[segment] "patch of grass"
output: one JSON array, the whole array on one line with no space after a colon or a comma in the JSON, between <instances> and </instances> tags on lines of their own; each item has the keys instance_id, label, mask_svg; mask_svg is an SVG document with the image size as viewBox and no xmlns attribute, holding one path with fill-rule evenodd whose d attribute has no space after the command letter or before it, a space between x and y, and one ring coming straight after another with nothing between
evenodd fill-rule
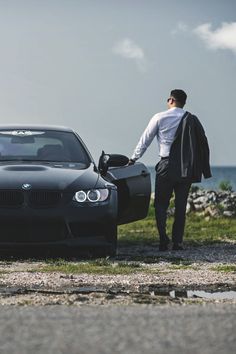
<instances>
[{"instance_id":1,"label":"patch of grass","mask_svg":"<svg viewBox=\"0 0 236 354\"><path fill-rule=\"evenodd\" d=\"M222 272L228 273L232 272L236 272L236 265L218 265L220 266L213 267L212 270Z\"/></svg>"},{"instance_id":2,"label":"patch of grass","mask_svg":"<svg viewBox=\"0 0 236 354\"><path fill-rule=\"evenodd\" d=\"M116 275L121 274L125 275L132 274L139 272L144 272L147 270L139 264L134 262L110 262L105 259L97 259L99 260L85 262L77 263L68 262L63 260L49 261L47 265L42 267L39 271L46 272L61 272L67 274L79 274L83 273L92 274L99 274Z\"/></svg>"},{"instance_id":3,"label":"patch of grass","mask_svg":"<svg viewBox=\"0 0 236 354\"><path fill-rule=\"evenodd\" d=\"M182 264L176 265L178 264L173 264L169 266L168 265L168 269L173 270L180 270L191 269L195 269L189 264Z\"/></svg>"},{"instance_id":4,"label":"patch of grass","mask_svg":"<svg viewBox=\"0 0 236 354\"><path fill-rule=\"evenodd\" d=\"M156 264L162 261L163 261L163 257L159 256L147 256L143 255L138 256L136 255L132 256L132 255L127 257L129 261L136 262L140 262L144 264Z\"/></svg>"},{"instance_id":5,"label":"patch of grass","mask_svg":"<svg viewBox=\"0 0 236 354\"><path fill-rule=\"evenodd\" d=\"M223 191L231 191L229 192L233 191L233 188L230 182L231 181L226 180L222 180L224 181L221 181L219 185L219 189Z\"/></svg>"},{"instance_id":6,"label":"patch of grass","mask_svg":"<svg viewBox=\"0 0 236 354\"><path fill-rule=\"evenodd\" d=\"M186 222L185 235L185 239L188 243L195 244L210 244L217 243L228 240L236 240L236 218L223 218L225 217L217 218L212 218L208 221L203 217L199 216L195 214L191 214L187 217Z\"/></svg>"},{"instance_id":7,"label":"patch of grass","mask_svg":"<svg viewBox=\"0 0 236 354\"><path fill-rule=\"evenodd\" d=\"M182 258L183 257L170 257L166 258L166 261L168 261L172 263L172 264L179 265L190 265L192 262L190 260Z\"/></svg>"},{"instance_id":8,"label":"patch of grass","mask_svg":"<svg viewBox=\"0 0 236 354\"><path fill-rule=\"evenodd\" d=\"M223 217L217 218L211 218L210 220L206 220L203 216L196 215L196 213L190 213L186 218L186 222L184 240L185 243L193 245L207 245L215 243L224 242L228 240L236 240L236 218L227 218ZM119 226L118 233L119 244L132 245L137 244L141 246L144 245L156 244L158 241L158 235L156 227L155 214L153 203L149 209L148 215L145 219L128 224ZM167 232L170 236L173 222L173 217L169 217L167 220Z\"/></svg>"},{"instance_id":9,"label":"patch of grass","mask_svg":"<svg viewBox=\"0 0 236 354\"><path fill-rule=\"evenodd\" d=\"M34 305L34 303L33 299L23 299L25 300L21 300L18 304L17 302L17 306L23 306L21 307L25 306L29 306Z\"/></svg>"}]
</instances>

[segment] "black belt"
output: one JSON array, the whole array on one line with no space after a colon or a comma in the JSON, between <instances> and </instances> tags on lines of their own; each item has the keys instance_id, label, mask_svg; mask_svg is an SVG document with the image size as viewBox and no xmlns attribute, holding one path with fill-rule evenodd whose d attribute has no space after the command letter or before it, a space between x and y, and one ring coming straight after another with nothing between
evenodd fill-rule
<instances>
[{"instance_id":1,"label":"black belt","mask_svg":"<svg viewBox=\"0 0 236 354\"><path fill-rule=\"evenodd\" d=\"M161 160L164 160L169 159L169 156L165 157L161 157Z\"/></svg>"}]
</instances>

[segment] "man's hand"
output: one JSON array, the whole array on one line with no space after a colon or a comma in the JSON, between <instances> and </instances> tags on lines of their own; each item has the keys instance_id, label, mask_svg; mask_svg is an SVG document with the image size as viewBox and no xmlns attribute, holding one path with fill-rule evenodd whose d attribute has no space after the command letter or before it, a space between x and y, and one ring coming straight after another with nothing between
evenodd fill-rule
<instances>
[{"instance_id":1,"label":"man's hand","mask_svg":"<svg viewBox=\"0 0 236 354\"><path fill-rule=\"evenodd\" d=\"M135 160L131 159L129 159L128 166L131 165L133 165L135 162Z\"/></svg>"}]
</instances>

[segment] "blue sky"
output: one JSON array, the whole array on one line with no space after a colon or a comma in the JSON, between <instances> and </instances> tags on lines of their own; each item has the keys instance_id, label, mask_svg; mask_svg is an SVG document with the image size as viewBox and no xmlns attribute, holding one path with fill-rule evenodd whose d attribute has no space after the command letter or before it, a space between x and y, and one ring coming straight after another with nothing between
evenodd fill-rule
<instances>
[{"instance_id":1,"label":"blue sky","mask_svg":"<svg viewBox=\"0 0 236 354\"><path fill-rule=\"evenodd\" d=\"M20 0L0 0L0 123L40 123L66 125L75 129L85 141L96 161L102 151L120 153L130 156L150 118L156 113L166 109L166 100L172 88L183 88L189 94L186 109L196 114L204 125L211 149L211 165L236 165L235 150L236 114L234 106L236 99L236 2L232 0L210 0L206 1L178 0L122 0L118 1L108 0ZM158 152L155 140L141 160L152 165L158 161Z\"/></svg>"}]
</instances>

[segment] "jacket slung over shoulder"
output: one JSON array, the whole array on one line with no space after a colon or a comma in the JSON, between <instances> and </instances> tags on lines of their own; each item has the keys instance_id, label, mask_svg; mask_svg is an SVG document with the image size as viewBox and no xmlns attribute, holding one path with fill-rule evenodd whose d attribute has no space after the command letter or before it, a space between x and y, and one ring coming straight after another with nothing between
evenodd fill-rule
<instances>
[{"instance_id":1,"label":"jacket slung over shoulder","mask_svg":"<svg viewBox=\"0 0 236 354\"><path fill-rule=\"evenodd\" d=\"M212 176L210 166L210 154L208 142L204 129L197 117L186 111L178 127L170 150L169 161L169 177L178 180L188 180L192 182L201 182L202 174L205 178L209 178Z\"/></svg>"}]
</instances>

